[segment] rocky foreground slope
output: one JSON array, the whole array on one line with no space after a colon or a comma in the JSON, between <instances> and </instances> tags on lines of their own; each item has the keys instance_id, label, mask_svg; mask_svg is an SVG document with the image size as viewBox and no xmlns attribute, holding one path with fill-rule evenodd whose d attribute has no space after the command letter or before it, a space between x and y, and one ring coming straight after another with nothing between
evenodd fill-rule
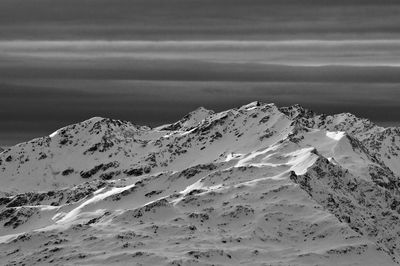
<instances>
[{"instance_id":1,"label":"rocky foreground slope","mask_svg":"<svg viewBox=\"0 0 400 266\"><path fill-rule=\"evenodd\" d=\"M368 121L347 113L328 115L317 114L298 105L280 108L272 104L254 103L219 113L199 108L175 123L154 128L135 125L129 122L97 117L58 130L50 135L11 147L0 154L0 265L99 265L372 265L396 265L400 263L400 128L381 128Z\"/></svg>"}]
</instances>

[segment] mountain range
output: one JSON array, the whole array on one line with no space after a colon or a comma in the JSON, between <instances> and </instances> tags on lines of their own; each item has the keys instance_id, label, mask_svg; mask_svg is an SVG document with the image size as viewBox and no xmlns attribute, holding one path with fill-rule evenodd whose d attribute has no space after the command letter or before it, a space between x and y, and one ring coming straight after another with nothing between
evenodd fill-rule
<instances>
[{"instance_id":1,"label":"mountain range","mask_svg":"<svg viewBox=\"0 0 400 266\"><path fill-rule=\"evenodd\" d=\"M318 114L299 105L284 107L258 102L217 113L200 107L176 122L153 128L115 119L96 117L57 130L49 135L0 150L0 264L5 265L240 265L398 265L400 261L400 127L380 127L368 120L346 113L332 115Z\"/></svg>"}]
</instances>

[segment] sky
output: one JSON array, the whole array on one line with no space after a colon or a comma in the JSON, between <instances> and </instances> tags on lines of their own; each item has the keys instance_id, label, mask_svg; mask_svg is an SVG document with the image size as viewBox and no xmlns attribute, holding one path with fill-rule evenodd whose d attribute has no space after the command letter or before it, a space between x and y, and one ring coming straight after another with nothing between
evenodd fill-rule
<instances>
[{"instance_id":1,"label":"sky","mask_svg":"<svg viewBox=\"0 0 400 266\"><path fill-rule=\"evenodd\" d=\"M0 0L0 146L8 146L37 137L49 134L60 127L96 116L100 116L128 120L134 123L153 126L175 121L200 105L218 111L238 106L256 100L275 103L282 106L298 103L319 112L327 113L350 112L385 126L400 125L400 1L393 0L183 0Z\"/></svg>"}]
</instances>

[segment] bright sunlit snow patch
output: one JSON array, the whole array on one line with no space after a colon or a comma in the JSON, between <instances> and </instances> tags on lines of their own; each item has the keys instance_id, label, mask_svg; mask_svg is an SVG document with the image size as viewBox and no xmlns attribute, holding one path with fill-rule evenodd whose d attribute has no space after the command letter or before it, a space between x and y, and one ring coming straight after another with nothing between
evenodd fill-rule
<instances>
[{"instance_id":1,"label":"bright sunlit snow patch","mask_svg":"<svg viewBox=\"0 0 400 266\"><path fill-rule=\"evenodd\" d=\"M293 156L293 158L287 164L292 165L291 170L295 172L297 175L301 175L306 173L307 169L312 165L314 164L318 156L312 153L313 147L309 147L311 148L304 148L288 154L289 156Z\"/></svg>"},{"instance_id":2,"label":"bright sunlit snow patch","mask_svg":"<svg viewBox=\"0 0 400 266\"><path fill-rule=\"evenodd\" d=\"M6 243L15 239L19 236L25 233L20 233L18 234L12 234L1 236L0 237L0 244L5 243Z\"/></svg>"},{"instance_id":3,"label":"bright sunlit snow patch","mask_svg":"<svg viewBox=\"0 0 400 266\"><path fill-rule=\"evenodd\" d=\"M56 136L58 134L59 130L58 130L54 132L49 135L50 138L52 138Z\"/></svg>"},{"instance_id":4,"label":"bright sunlit snow patch","mask_svg":"<svg viewBox=\"0 0 400 266\"><path fill-rule=\"evenodd\" d=\"M243 106L242 108L246 109L247 110L252 110L256 108L258 105L259 107L259 102L255 101L253 102L252 102L248 104Z\"/></svg>"},{"instance_id":5,"label":"bright sunlit snow patch","mask_svg":"<svg viewBox=\"0 0 400 266\"><path fill-rule=\"evenodd\" d=\"M186 194L193 190L197 189L201 189L203 188L203 184L202 184L201 180L198 180L198 181L189 186L188 186L183 190L179 192L182 194Z\"/></svg>"},{"instance_id":6,"label":"bright sunlit snow patch","mask_svg":"<svg viewBox=\"0 0 400 266\"><path fill-rule=\"evenodd\" d=\"M87 200L82 204L65 215L64 217L57 221L57 223L64 223L73 221L78 215L85 206L96 203L110 196L121 192L129 189L134 186L134 185L135 184L124 187L117 187L113 188L108 191L94 195L92 198Z\"/></svg>"},{"instance_id":7,"label":"bright sunlit snow patch","mask_svg":"<svg viewBox=\"0 0 400 266\"><path fill-rule=\"evenodd\" d=\"M196 130L196 128L194 128L188 131L186 131L179 133L180 136L184 136L189 134Z\"/></svg>"},{"instance_id":8,"label":"bright sunlit snow patch","mask_svg":"<svg viewBox=\"0 0 400 266\"><path fill-rule=\"evenodd\" d=\"M239 160L235 167L239 167L243 166L252 165L256 163L256 157L266 154L275 148L276 147L269 147L269 148L257 151L255 151L245 156L241 156L244 158L240 160Z\"/></svg>"},{"instance_id":9,"label":"bright sunlit snow patch","mask_svg":"<svg viewBox=\"0 0 400 266\"><path fill-rule=\"evenodd\" d=\"M226 156L225 161L226 162L228 162L232 160L237 159L243 158L244 154L234 153L230 153Z\"/></svg>"},{"instance_id":10,"label":"bright sunlit snow patch","mask_svg":"<svg viewBox=\"0 0 400 266\"><path fill-rule=\"evenodd\" d=\"M43 205L38 205L37 208L38 206L41 210L42 211L49 211L58 209L61 207L57 206Z\"/></svg>"},{"instance_id":11,"label":"bright sunlit snow patch","mask_svg":"<svg viewBox=\"0 0 400 266\"><path fill-rule=\"evenodd\" d=\"M337 132L333 132L327 131L326 134L326 136L334 140L340 140L345 134L345 132L340 132L342 131Z\"/></svg>"}]
</instances>

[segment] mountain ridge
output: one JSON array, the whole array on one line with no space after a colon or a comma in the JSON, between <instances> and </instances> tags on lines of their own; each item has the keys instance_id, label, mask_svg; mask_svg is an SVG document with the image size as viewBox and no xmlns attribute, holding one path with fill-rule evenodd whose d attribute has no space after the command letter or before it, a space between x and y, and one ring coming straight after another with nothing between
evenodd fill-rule
<instances>
[{"instance_id":1,"label":"mountain ridge","mask_svg":"<svg viewBox=\"0 0 400 266\"><path fill-rule=\"evenodd\" d=\"M272 265L307 265L311 264L338 265L397 265L400 260L399 234L400 204L399 162L400 128L384 128L348 113L333 115L318 114L299 105L281 107L257 101L219 113L200 107L174 123L152 128L133 124L127 121L96 117L57 130L48 136L32 140L9 148L0 154L0 220L3 225L0 229L0 260L32 264L50 263L55 264L81 263L118 265L132 263L178 265L232 265L241 264L260 265L267 262ZM16 248L23 243L31 243L32 247ZM107 243L111 243L113 248L107 249Z\"/></svg>"}]
</instances>

